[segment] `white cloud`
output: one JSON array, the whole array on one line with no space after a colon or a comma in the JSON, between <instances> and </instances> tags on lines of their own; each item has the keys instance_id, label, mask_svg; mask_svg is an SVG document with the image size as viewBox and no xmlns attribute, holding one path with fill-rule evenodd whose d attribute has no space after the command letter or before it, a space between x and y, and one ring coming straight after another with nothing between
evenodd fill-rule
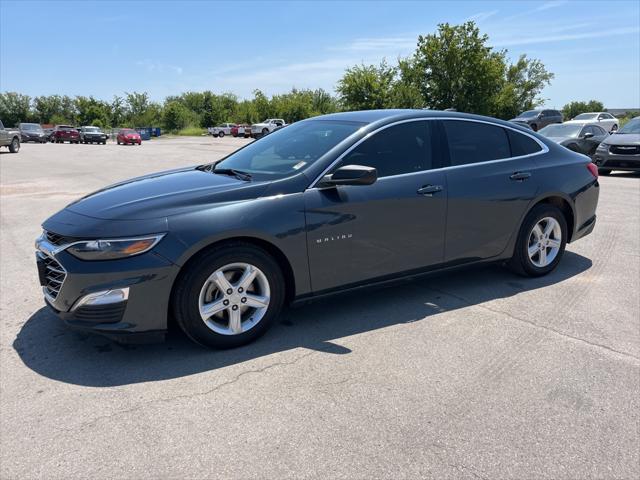
<instances>
[{"instance_id":1,"label":"white cloud","mask_svg":"<svg viewBox=\"0 0 640 480\"><path fill-rule=\"evenodd\" d=\"M553 43L584 39L600 38L640 33L640 27L622 27L609 30L596 30L579 33L559 33L555 35L541 35L523 36L522 34L503 37L495 37L495 40L490 43L496 47L524 45L547 43Z\"/></svg>"},{"instance_id":2,"label":"white cloud","mask_svg":"<svg viewBox=\"0 0 640 480\"><path fill-rule=\"evenodd\" d=\"M491 17L492 17L498 13L499 13L499 10L493 10L491 11L486 11L477 13L465 19L463 22L472 21L479 23L484 21Z\"/></svg>"},{"instance_id":3,"label":"white cloud","mask_svg":"<svg viewBox=\"0 0 640 480\"><path fill-rule=\"evenodd\" d=\"M136 65L146 68L147 71L157 73L163 73L172 72L178 75L183 75L183 68L179 66L169 64L165 64L160 62L156 62L149 59L145 59L136 62Z\"/></svg>"}]
</instances>

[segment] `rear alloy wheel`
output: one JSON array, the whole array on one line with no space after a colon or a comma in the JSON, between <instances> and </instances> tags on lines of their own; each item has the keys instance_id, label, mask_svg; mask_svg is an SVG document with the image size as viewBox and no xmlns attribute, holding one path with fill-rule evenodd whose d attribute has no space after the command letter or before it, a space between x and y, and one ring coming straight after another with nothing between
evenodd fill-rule
<instances>
[{"instance_id":1,"label":"rear alloy wheel","mask_svg":"<svg viewBox=\"0 0 640 480\"><path fill-rule=\"evenodd\" d=\"M18 153L20 149L20 141L17 139L19 138L14 138L9 146L9 151L12 153Z\"/></svg>"},{"instance_id":2,"label":"rear alloy wheel","mask_svg":"<svg viewBox=\"0 0 640 480\"><path fill-rule=\"evenodd\" d=\"M192 262L178 281L172 300L174 315L179 325L188 336L197 343L216 348L233 348L252 341L264 333L278 316L284 302L284 281L281 270L275 260L265 252L253 245L237 243L211 250L203 254L196 262Z\"/></svg>"},{"instance_id":3,"label":"rear alloy wheel","mask_svg":"<svg viewBox=\"0 0 640 480\"><path fill-rule=\"evenodd\" d=\"M565 249L567 237L567 223L563 213L556 207L546 204L542 204L533 208L526 217L520 230L511 263L511 267L518 273L527 276L542 276L554 270L561 259Z\"/></svg>"}]
</instances>

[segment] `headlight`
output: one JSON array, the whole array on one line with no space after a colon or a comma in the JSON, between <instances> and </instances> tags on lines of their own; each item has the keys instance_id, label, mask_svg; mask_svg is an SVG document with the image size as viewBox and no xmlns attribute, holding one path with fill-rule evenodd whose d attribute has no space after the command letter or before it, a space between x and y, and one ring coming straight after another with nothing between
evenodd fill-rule
<instances>
[{"instance_id":1,"label":"headlight","mask_svg":"<svg viewBox=\"0 0 640 480\"><path fill-rule=\"evenodd\" d=\"M601 150L606 151L609 147L609 145L604 143L600 143L598 147L597 146L597 150Z\"/></svg>"},{"instance_id":2,"label":"headlight","mask_svg":"<svg viewBox=\"0 0 640 480\"><path fill-rule=\"evenodd\" d=\"M137 255L146 252L150 250L163 238L165 234L154 235L134 238L118 239L93 240L77 242L68 247L67 251L76 257L83 260L107 260L124 258Z\"/></svg>"}]
</instances>

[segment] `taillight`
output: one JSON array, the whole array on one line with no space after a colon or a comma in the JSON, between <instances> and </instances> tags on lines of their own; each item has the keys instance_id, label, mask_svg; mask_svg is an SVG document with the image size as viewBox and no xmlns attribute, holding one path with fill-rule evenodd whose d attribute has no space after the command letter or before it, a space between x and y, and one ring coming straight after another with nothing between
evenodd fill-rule
<instances>
[{"instance_id":1,"label":"taillight","mask_svg":"<svg viewBox=\"0 0 640 480\"><path fill-rule=\"evenodd\" d=\"M590 162L590 163L587 164L587 168L593 176L597 179L598 177L598 169L596 165Z\"/></svg>"}]
</instances>

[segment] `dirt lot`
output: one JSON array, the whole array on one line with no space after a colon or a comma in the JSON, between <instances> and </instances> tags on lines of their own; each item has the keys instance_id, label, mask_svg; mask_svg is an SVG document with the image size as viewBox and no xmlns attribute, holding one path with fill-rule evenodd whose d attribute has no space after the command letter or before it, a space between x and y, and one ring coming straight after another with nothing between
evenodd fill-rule
<instances>
[{"instance_id":1,"label":"dirt lot","mask_svg":"<svg viewBox=\"0 0 640 480\"><path fill-rule=\"evenodd\" d=\"M473 270L378 291L331 299L288 312L281 323L255 344L231 351L207 351L192 344L175 331L164 345L125 347L101 338L71 332L46 310L38 287L33 244L43 220L78 196L118 180L153 171L211 161L244 144L247 140L207 138L153 140L140 146L27 144L18 155L0 154L1 223L0 424L0 478L305 478L309 477L378 478L639 478L640 470L640 176L620 173L603 179L595 233L571 246L556 273L541 279L523 279L497 267Z\"/></svg>"}]
</instances>

